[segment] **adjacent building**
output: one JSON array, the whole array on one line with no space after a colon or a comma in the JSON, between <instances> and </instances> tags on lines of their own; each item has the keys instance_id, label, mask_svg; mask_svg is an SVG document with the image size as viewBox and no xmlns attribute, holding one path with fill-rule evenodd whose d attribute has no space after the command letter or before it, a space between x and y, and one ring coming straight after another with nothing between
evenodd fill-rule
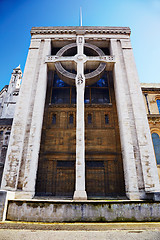
<instances>
[{"instance_id":1,"label":"adjacent building","mask_svg":"<svg viewBox=\"0 0 160 240\"><path fill-rule=\"evenodd\" d=\"M145 103L147 115L151 133L155 153L157 166L158 170L159 177L160 179L160 84L155 83L151 83L149 84L145 83L141 85Z\"/></svg>"},{"instance_id":2,"label":"adjacent building","mask_svg":"<svg viewBox=\"0 0 160 240\"><path fill-rule=\"evenodd\" d=\"M20 87L22 76L22 72L20 68L20 66L16 67L18 68L13 69L13 70L9 84L10 85L5 85L1 91L0 92L0 182L1 182L4 165L10 136L11 128L14 116L15 109L19 94Z\"/></svg>"}]
</instances>

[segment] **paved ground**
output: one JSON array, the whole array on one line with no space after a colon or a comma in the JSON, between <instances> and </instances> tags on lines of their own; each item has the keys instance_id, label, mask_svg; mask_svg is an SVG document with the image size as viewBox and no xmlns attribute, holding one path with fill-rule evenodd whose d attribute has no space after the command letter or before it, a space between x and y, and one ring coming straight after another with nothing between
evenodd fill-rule
<instances>
[{"instance_id":1,"label":"paved ground","mask_svg":"<svg viewBox=\"0 0 160 240\"><path fill-rule=\"evenodd\" d=\"M160 240L160 223L72 223L55 223L51 224L33 223L26 223L6 222L2 223L1 221L0 226L0 240L50 240L93 240L120 240L118 239L127 240Z\"/></svg>"},{"instance_id":2,"label":"paved ground","mask_svg":"<svg viewBox=\"0 0 160 240\"><path fill-rule=\"evenodd\" d=\"M7 230L1 229L0 232L0 239L3 240L39 240L43 239L48 240L54 239L53 240L95 240L99 239L102 240L112 240L110 239L117 240L121 239L126 240L159 240L160 238L160 232L158 231L149 231L145 230L141 231L137 231L131 230L133 231L122 230L118 230L98 231L62 231L44 230L46 231L40 230Z\"/></svg>"}]
</instances>

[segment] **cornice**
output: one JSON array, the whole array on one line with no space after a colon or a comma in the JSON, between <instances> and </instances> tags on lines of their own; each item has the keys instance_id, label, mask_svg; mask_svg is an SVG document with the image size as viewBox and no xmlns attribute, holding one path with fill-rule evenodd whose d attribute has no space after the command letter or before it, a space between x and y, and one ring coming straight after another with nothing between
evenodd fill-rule
<instances>
[{"instance_id":1,"label":"cornice","mask_svg":"<svg viewBox=\"0 0 160 240\"><path fill-rule=\"evenodd\" d=\"M32 27L31 32L31 37L32 35L43 34L77 34L75 35L82 34L118 34L129 35L130 37L131 31L129 27L104 27L100 26L96 27L97 26L90 27L92 26L84 27L72 27L74 26L68 27L64 27L65 26L61 27Z\"/></svg>"},{"instance_id":2,"label":"cornice","mask_svg":"<svg viewBox=\"0 0 160 240\"><path fill-rule=\"evenodd\" d=\"M147 93L148 92L159 92L160 90L160 83L141 83L141 87L142 91Z\"/></svg>"},{"instance_id":3,"label":"cornice","mask_svg":"<svg viewBox=\"0 0 160 240\"><path fill-rule=\"evenodd\" d=\"M152 93L150 92L156 93L154 92L160 93L160 88L147 88L141 87L143 93L144 92L145 93L149 92Z\"/></svg>"}]
</instances>

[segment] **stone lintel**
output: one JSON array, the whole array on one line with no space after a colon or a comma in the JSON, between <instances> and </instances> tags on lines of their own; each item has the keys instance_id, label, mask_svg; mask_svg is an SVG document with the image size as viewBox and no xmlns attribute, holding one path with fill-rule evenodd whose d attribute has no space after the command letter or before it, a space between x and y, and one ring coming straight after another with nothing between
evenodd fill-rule
<instances>
[{"instance_id":1,"label":"stone lintel","mask_svg":"<svg viewBox=\"0 0 160 240\"><path fill-rule=\"evenodd\" d=\"M160 119L160 114L147 114L147 117L150 119L152 119L157 118L155 119Z\"/></svg>"}]
</instances>

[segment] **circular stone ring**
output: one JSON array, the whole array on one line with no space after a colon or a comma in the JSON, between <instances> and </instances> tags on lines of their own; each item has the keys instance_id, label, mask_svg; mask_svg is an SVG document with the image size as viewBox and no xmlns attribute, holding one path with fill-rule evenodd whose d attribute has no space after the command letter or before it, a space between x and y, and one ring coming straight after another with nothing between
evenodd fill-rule
<instances>
[{"instance_id":1,"label":"circular stone ring","mask_svg":"<svg viewBox=\"0 0 160 240\"><path fill-rule=\"evenodd\" d=\"M65 82L71 85L75 85L75 81L76 75L77 74L71 73L64 68L61 63L62 62L56 62L55 65L57 72L58 76ZM106 64L102 62L101 61L99 65L96 69L89 73L85 74L85 77L86 85L90 85L93 84L98 81L103 74L106 66ZM85 47L94 51L99 56L105 56L105 55L101 49L94 45L88 43L84 43L84 47ZM75 43L71 43L73 44L69 44L63 47L57 52L56 56L63 56L67 50L77 47L77 44ZM79 56L77 57L80 58L82 57L82 60L83 60L83 56Z\"/></svg>"}]
</instances>

